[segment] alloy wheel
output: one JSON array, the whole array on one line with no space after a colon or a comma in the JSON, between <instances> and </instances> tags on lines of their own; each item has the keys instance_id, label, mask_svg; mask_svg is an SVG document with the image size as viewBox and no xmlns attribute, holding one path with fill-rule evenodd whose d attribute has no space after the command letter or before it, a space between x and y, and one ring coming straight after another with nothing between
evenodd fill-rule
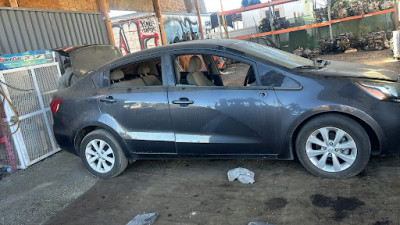
<instances>
[{"instance_id":1,"label":"alloy wheel","mask_svg":"<svg viewBox=\"0 0 400 225\"><path fill-rule=\"evenodd\" d=\"M98 139L94 139L88 143L86 147L85 152L86 159L90 167L94 170L99 173L106 173L112 170L113 167L115 162L115 156L112 148L105 141Z\"/></svg>"},{"instance_id":2,"label":"alloy wheel","mask_svg":"<svg viewBox=\"0 0 400 225\"><path fill-rule=\"evenodd\" d=\"M311 133L306 142L306 152L307 156L312 163L318 168L324 171L331 172L339 172L345 170L351 166L355 162L357 155L357 146L354 140L348 133L341 129L334 127L323 127L318 129Z\"/></svg>"}]
</instances>

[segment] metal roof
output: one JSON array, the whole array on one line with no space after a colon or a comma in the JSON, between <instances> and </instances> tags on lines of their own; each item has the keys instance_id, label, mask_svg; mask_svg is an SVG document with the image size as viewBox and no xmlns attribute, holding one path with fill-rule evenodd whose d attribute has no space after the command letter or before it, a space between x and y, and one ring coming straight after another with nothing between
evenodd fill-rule
<instances>
[{"instance_id":1,"label":"metal roof","mask_svg":"<svg viewBox=\"0 0 400 225\"><path fill-rule=\"evenodd\" d=\"M64 46L91 44L109 44L105 23L100 13L92 12L63 11L59 10L50 10L4 7L0 7L0 54L11 54L34 50L51 49Z\"/></svg>"}]
</instances>

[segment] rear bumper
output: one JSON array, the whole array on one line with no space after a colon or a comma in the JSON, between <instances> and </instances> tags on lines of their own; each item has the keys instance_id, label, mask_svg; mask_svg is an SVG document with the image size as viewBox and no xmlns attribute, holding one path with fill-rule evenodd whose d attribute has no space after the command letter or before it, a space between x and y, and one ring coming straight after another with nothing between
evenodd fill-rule
<instances>
[{"instance_id":1,"label":"rear bumper","mask_svg":"<svg viewBox=\"0 0 400 225\"><path fill-rule=\"evenodd\" d=\"M54 123L53 124L53 130L56 142L57 142L61 149L62 150L69 152L73 154L78 155L78 154L74 146L74 139L76 131L75 131L71 128L63 123L60 119L57 119L57 116L53 116Z\"/></svg>"}]
</instances>

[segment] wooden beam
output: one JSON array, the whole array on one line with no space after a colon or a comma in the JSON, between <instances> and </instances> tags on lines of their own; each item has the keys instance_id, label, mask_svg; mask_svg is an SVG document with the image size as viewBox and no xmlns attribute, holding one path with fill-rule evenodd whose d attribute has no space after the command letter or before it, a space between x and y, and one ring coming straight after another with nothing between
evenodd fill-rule
<instances>
[{"instance_id":1,"label":"wooden beam","mask_svg":"<svg viewBox=\"0 0 400 225\"><path fill-rule=\"evenodd\" d=\"M105 21L109 39L110 40L110 44L115 45L114 35L113 34L112 27L109 15L109 7L108 0L98 0L100 10L102 14L103 18Z\"/></svg>"},{"instance_id":2,"label":"wooden beam","mask_svg":"<svg viewBox=\"0 0 400 225\"><path fill-rule=\"evenodd\" d=\"M222 14L222 21L225 33L225 38L228 38L227 29L225 18L225 16L226 15ZM221 14L223 11L223 7L222 0L220 0Z\"/></svg>"},{"instance_id":3,"label":"wooden beam","mask_svg":"<svg viewBox=\"0 0 400 225\"><path fill-rule=\"evenodd\" d=\"M161 11L160 0L153 0L153 2L154 12L156 13L156 17L158 18L160 29L161 34L162 44L165 45L167 44L166 39L165 31L164 27L163 22Z\"/></svg>"},{"instance_id":4,"label":"wooden beam","mask_svg":"<svg viewBox=\"0 0 400 225\"><path fill-rule=\"evenodd\" d=\"M196 9L198 18L199 27L201 34L201 38L204 39L204 34L203 30L201 17L200 14L199 4L198 0L195 0Z\"/></svg>"},{"instance_id":5,"label":"wooden beam","mask_svg":"<svg viewBox=\"0 0 400 225\"><path fill-rule=\"evenodd\" d=\"M19 7L18 2L18 0L9 0L10 6L13 7Z\"/></svg>"}]
</instances>

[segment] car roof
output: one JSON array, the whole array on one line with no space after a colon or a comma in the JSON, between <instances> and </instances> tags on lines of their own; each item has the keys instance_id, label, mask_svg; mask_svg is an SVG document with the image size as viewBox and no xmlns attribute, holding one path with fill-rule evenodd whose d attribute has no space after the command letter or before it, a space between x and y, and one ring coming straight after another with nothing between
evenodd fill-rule
<instances>
[{"instance_id":1,"label":"car roof","mask_svg":"<svg viewBox=\"0 0 400 225\"><path fill-rule=\"evenodd\" d=\"M146 54L163 51L175 50L181 48L209 48L221 46L222 47L226 47L233 44L241 42L245 42L244 41L231 39L207 39L203 40L197 40L174 43L144 50L134 53L127 55L133 55Z\"/></svg>"}]
</instances>

